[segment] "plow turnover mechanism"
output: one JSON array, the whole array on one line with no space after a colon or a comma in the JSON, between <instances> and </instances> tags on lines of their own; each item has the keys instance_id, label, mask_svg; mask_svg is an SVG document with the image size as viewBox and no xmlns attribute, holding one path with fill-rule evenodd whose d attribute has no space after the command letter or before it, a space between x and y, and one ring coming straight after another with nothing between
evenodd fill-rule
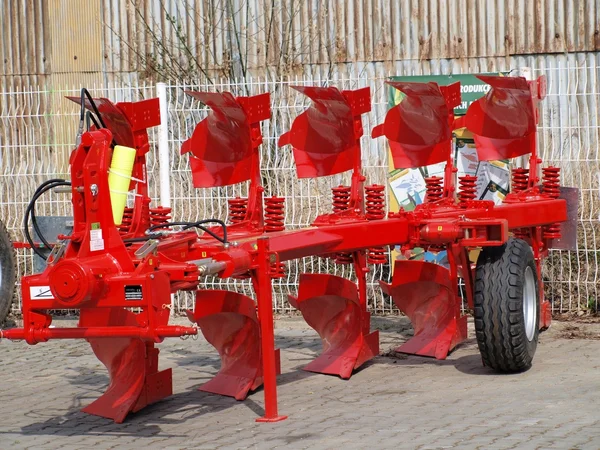
<instances>
[{"instance_id":1,"label":"plow turnover mechanism","mask_svg":"<svg viewBox=\"0 0 600 450\"><path fill-rule=\"evenodd\" d=\"M191 222L172 222L170 208L151 205L147 187L146 155L150 149L147 129L160 124L159 99L119 103L93 98L85 91L73 100L81 105L81 121L76 145L69 160L74 229L70 236L61 235L47 258L47 267L42 273L22 277L23 327L0 331L1 339L23 340L32 345L55 339L85 339L111 375L105 394L84 408L85 412L122 422L127 415L172 394L172 369L160 370L158 345L166 338L202 334L221 356L221 371L199 389L241 400L262 385L265 399L264 416L256 420L270 422L286 419L277 409L276 375L280 373L279 352L273 341L272 280L285 275L285 261L315 255L355 267L356 282L326 273L302 273L297 295L288 299L323 340L323 352L304 369L348 379L359 366L379 354L379 333L370 329L366 276L370 265L387 263L389 246L395 246L403 255L416 247L447 252L448 266L403 258L394 261L391 283L381 282L381 287L413 324L414 336L397 351L442 359L467 336L467 318L462 314L459 278L463 280L466 300L475 317L476 337L484 364L500 372L521 372L531 367L540 330L550 325L550 306L543 296L541 261L561 238L561 224L567 220L567 200L560 198L559 169L542 166L536 151L538 104L545 96L545 77L532 81L516 77L479 76L492 87L487 94L469 107L466 116L455 118L452 110L461 103L459 82L446 87L431 83L387 82L405 96L372 131L372 138L386 137L395 167L414 168L445 162L444 177L428 177L425 200L412 211L385 212L385 186L367 184L361 165L362 115L371 111L369 88L341 91L334 87L294 87L312 102L279 139L279 147L291 145L299 179L325 176L351 171L351 185L333 188L332 212L318 216L308 228L285 230L283 197L264 197L260 168L261 122L271 118L269 93L241 98L228 93L186 92L212 109L180 149L188 155L195 188L208 188L248 182L248 198L230 198L228 224L212 218ZM452 156L452 131L466 127L474 136L480 162L529 156L528 168L512 169L511 191L502 204L476 199L476 176L457 177ZM195 291L195 308L186 312L191 326L169 325L171 295L178 291ZM203 289L203 281L208 277L250 279L257 299L232 291ZM52 326L52 310L79 310L78 327L60 328ZM69 181L53 180L35 194ZM125 202L133 192L134 203ZM480 250L475 262L470 255Z\"/></svg>"}]
</instances>

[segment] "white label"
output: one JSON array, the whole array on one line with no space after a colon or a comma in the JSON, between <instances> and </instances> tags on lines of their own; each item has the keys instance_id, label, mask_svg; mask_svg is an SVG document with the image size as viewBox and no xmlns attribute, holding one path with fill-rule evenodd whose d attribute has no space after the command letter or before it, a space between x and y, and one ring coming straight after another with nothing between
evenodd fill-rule
<instances>
[{"instance_id":1,"label":"white label","mask_svg":"<svg viewBox=\"0 0 600 450\"><path fill-rule=\"evenodd\" d=\"M30 296L31 300L38 300L55 299L51 291L49 286L30 286Z\"/></svg>"},{"instance_id":2,"label":"white label","mask_svg":"<svg viewBox=\"0 0 600 450\"><path fill-rule=\"evenodd\" d=\"M104 240L102 239L93 239L91 240L90 241L90 251L97 251L104 250Z\"/></svg>"},{"instance_id":3,"label":"white label","mask_svg":"<svg viewBox=\"0 0 600 450\"><path fill-rule=\"evenodd\" d=\"M103 240L102 231L101 229L94 229L90 230L90 240Z\"/></svg>"}]
</instances>

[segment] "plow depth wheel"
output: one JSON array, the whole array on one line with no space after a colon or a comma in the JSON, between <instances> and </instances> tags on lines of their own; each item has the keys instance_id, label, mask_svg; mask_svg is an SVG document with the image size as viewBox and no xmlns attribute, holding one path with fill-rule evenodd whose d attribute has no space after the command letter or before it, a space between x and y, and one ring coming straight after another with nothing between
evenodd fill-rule
<instances>
[{"instance_id":1,"label":"plow depth wheel","mask_svg":"<svg viewBox=\"0 0 600 450\"><path fill-rule=\"evenodd\" d=\"M0 326L4 321L9 313L12 302L15 284L15 267L16 267L13 247L7 230L4 224L0 220Z\"/></svg>"},{"instance_id":2,"label":"plow depth wheel","mask_svg":"<svg viewBox=\"0 0 600 450\"><path fill-rule=\"evenodd\" d=\"M480 254L477 263L474 302L474 311L477 342L485 365L498 371L511 373L524 371L530 369L537 345L539 332L538 324L540 311L539 301L540 293L536 267L532 251L524 240L511 238L506 244L500 247L485 248Z\"/></svg>"}]
</instances>

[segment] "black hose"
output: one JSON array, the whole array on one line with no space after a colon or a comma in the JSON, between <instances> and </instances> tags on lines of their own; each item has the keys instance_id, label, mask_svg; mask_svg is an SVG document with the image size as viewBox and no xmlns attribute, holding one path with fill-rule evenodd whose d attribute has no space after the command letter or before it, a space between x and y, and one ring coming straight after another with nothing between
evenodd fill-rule
<instances>
[{"instance_id":1,"label":"black hose","mask_svg":"<svg viewBox=\"0 0 600 450\"><path fill-rule=\"evenodd\" d=\"M35 246L29 232L29 215L32 214L35 218L35 213L33 209L35 202L34 197L36 200L39 193L45 188L50 185L57 183L65 182L65 179L51 179L41 184L36 190L26 210L24 220L24 233L27 240L36 254L41 257L46 259L42 252L35 247ZM44 238L42 241L44 245L48 245ZM36 230L39 236L39 227L37 227Z\"/></svg>"},{"instance_id":2,"label":"black hose","mask_svg":"<svg viewBox=\"0 0 600 450\"><path fill-rule=\"evenodd\" d=\"M46 240L37 223L35 215L35 204L38 198L46 192L56 187L63 186L69 186L72 184L63 179L51 179L41 184L36 190L26 209L24 220L24 233L27 241L35 253L40 257L46 261L48 254L45 253L37 247L32 238L29 229L29 223L30 219L35 230L39 237L41 242L48 248L52 248L52 245Z\"/></svg>"},{"instance_id":3,"label":"black hose","mask_svg":"<svg viewBox=\"0 0 600 450\"><path fill-rule=\"evenodd\" d=\"M85 97L87 97L90 102L90 104L99 121L103 128L107 128L91 95L86 88L81 88L81 98L80 121L84 122L85 108Z\"/></svg>"},{"instance_id":4,"label":"black hose","mask_svg":"<svg viewBox=\"0 0 600 450\"><path fill-rule=\"evenodd\" d=\"M89 131L92 121L97 130L101 128L101 127L95 116L91 113L93 112L88 111L86 114L86 130Z\"/></svg>"},{"instance_id":5,"label":"black hose","mask_svg":"<svg viewBox=\"0 0 600 450\"><path fill-rule=\"evenodd\" d=\"M162 235L158 234L150 234L150 235L139 237L123 239L123 242L127 244L128 243L142 242L147 241L151 239L157 239L162 237Z\"/></svg>"},{"instance_id":6,"label":"black hose","mask_svg":"<svg viewBox=\"0 0 600 450\"><path fill-rule=\"evenodd\" d=\"M99 122L99 123L95 120L93 115L87 115L94 123L97 129L104 128L108 128L105 123L102 117L94 100L89 92L86 88L81 88L80 105L80 127L83 127L85 116L85 96L89 101L91 107ZM114 148L117 144L113 136L112 144ZM88 129L89 131L89 124Z\"/></svg>"},{"instance_id":7,"label":"black hose","mask_svg":"<svg viewBox=\"0 0 600 450\"><path fill-rule=\"evenodd\" d=\"M173 226L182 226L184 231L191 228L198 228L207 233L217 240L225 244L228 244L227 237L227 229L226 224L222 221L218 219L206 219L201 221L193 222L169 222L155 225L150 227L148 231L153 231L157 229L170 227ZM219 224L222 228L223 232L223 236L222 238L215 233L202 226L202 225L211 223L215 223Z\"/></svg>"}]
</instances>

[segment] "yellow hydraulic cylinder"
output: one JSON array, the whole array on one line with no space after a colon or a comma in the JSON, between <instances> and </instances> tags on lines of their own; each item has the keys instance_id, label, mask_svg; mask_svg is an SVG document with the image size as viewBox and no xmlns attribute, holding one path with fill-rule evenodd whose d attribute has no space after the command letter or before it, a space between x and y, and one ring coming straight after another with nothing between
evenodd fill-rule
<instances>
[{"instance_id":1,"label":"yellow hydraulic cylinder","mask_svg":"<svg viewBox=\"0 0 600 450\"><path fill-rule=\"evenodd\" d=\"M115 225L121 225L124 211L126 204L136 153L136 149L124 146L116 145L114 148L108 179L113 216Z\"/></svg>"}]
</instances>

